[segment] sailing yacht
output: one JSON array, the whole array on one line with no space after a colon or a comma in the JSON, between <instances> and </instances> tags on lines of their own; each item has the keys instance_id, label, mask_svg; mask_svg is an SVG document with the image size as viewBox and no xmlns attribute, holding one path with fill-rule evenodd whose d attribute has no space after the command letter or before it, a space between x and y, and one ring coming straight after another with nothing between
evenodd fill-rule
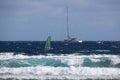
<instances>
[{"instance_id":1,"label":"sailing yacht","mask_svg":"<svg viewBox=\"0 0 120 80\"><path fill-rule=\"evenodd\" d=\"M77 42L82 43L83 41L77 38L71 38L69 34L69 25L68 12L68 7L66 7L67 13L66 17L67 27L67 39L63 40L66 42Z\"/></svg>"}]
</instances>

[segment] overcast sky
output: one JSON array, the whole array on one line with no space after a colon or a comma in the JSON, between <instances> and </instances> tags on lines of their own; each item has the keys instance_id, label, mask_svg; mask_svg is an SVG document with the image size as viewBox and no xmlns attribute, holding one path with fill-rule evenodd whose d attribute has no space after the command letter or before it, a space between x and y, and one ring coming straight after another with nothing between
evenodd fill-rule
<instances>
[{"instance_id":1,"label":"overcast sky","mask_svg":"<svg viewBox=\"0 0 120 80\"><path fill-rule=\"evenodd\" d=\"M72 37L76 37L83 40L120 40L120 0L67 0L18 0L0 0L0 40L12 40L16 41L21 40L28 41L37 41L46 40L46 38L50 35L52 38L52 40L62 40L66 39L66 7L68 4L69 10L69 18L70 36Z\"/></svg>"}]
</instances>

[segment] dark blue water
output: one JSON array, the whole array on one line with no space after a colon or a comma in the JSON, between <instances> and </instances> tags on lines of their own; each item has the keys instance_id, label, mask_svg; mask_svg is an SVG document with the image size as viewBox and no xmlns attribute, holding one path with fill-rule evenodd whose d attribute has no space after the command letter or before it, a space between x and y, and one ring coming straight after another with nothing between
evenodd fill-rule
<instances>
[{"instance_id":1,"label":"dark blue water","mask_svg":"<svg viewBox=\"0 0 120 80\"><path fill-rule=\"evenodd\" d=\"M81 43L73 42L73 43L58 41L53 41L55 42L51 42L51 47L53 48L46 53L62 54L67 54L65 53L70 54L75 53L90 54L94 53L95 54L118 54L119 56L120 50L120 41L102 41L102 43L98 43L98 41L85 41ZM22 52L28 55L36 55L43 54L44 56L45 52L44 53L45 42L43 41L0 41L0 52L13 52L17 54Z\"/></svg>"}]
</instances>

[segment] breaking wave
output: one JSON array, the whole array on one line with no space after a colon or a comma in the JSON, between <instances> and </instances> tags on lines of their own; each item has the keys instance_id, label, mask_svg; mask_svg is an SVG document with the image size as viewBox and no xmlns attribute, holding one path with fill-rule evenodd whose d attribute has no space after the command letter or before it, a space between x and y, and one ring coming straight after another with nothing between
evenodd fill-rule
<instances>
[{"instance_id":1,"label":"breaking wave","mask_svg":"<svg viewBox=\"0 0 120 80\"><path fill-rule=\"evenodd\" d=\"M77 55L73 54L71 55L53 55L45 56L41 55L33 56L21 55L23 54L14 55L14 53L0 53L0 78L6 79L8 78L25 79L120 79L120 55Z\"/></svg>"},{"instance_id":2,"label":"breaking wave","mask_svg":"<svg viewBox=\"0 0 120 80\"><path fill-rule=\"evenodd\" d=\"M67 67L71 66L80 67L115 67L120 68L120 56L118 55L70 55L64 56L65 55L56 56L58 55L50 56L41 56L43 55L35 56L29 56L18 54L20 55L13 55L13 53L11 54L12 53L8 53L2 54L1 52L0 57L0 67L23 67L38 66L47 66L62 67Z\"/></svg>"}]
</instances>

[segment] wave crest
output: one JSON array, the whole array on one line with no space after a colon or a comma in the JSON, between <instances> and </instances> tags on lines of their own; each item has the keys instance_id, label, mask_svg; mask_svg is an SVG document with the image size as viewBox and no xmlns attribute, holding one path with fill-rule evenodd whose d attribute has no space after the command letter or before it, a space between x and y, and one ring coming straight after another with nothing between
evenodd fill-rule
<instances>
[{"instance_id":1,"label":"wave crest","mask_svg":"<svg viewBox=\"0 0 120 80\"><path fill-rule=\"evenodd\" d=\"M65 55L67 56L62 55L56 56L58 55L50 56L42 56L44 55L33 56L21 55L23 54L14 55L10 53L6 53L4 54L0 54L0 67L23 67L38 66L47 66L62 67L68 67L72 66L79 67L85 66L83 67L120 67L120 56L118 55Z\"/></svg>"}]
</instances>

